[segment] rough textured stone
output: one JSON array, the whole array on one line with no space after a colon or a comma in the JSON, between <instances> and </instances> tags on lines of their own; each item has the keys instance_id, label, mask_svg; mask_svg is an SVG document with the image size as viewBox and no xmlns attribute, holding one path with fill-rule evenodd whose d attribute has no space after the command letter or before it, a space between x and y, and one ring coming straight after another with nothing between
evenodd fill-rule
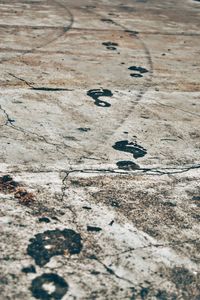
<instances>
[{"instance_id":1,"label":"rough textured stone","mask_svg":"<svg viewBox=\"0 0 200 300\"><path fill-rule=\"evenodd\" d=\"M1 256L0 275L1 283L0 296L1 300L44 299L119 299L154 300L199 299L199 262L200 244L199 227L200 191L199 187L200 171L200 101L199 71L200 25L200 2L193 0L129 0L123 1L99 0L9 0L0 2L0 125L1 129L0 144L0 186Z\"/></svg>"}]
</instances>

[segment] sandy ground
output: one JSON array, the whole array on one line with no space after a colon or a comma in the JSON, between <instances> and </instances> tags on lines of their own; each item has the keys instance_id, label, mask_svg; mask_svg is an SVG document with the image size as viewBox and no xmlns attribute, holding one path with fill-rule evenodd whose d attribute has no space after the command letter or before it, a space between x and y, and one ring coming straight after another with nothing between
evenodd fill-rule
<instances>
[{"instance_id":1,"label":"sandy ground","mask_svg":"<svg viewBox=\"0 0 200 300\"><path fill-rule=\"evenodd\" d=\"M200 1L186 0L169 1L155 0L55 0L1 0L0 5L0 115L1 137L0 150L0 190L1 252L0 277L1 281L0 296L1 300L44 299L110 299L151 300L200 299L200 272L199 268L200 250L200 101Z\"/></svg>"}]
</instances>

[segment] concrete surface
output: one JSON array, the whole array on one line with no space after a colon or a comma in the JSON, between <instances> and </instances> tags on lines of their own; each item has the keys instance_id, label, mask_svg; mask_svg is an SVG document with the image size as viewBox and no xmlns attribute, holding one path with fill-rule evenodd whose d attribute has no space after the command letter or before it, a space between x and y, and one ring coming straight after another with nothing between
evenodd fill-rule
<instances>
[{"instance_id":1,"label":"concrete surface","mask_svg":"<svg viewBox=\"0 0 200 300\"><path fill-rule=\"evenodd\" d=\"M200 1L185 0L169 1L153 0L100 0L33 0L1 0L0 5L0 123L1 129L0 160L1 238L1 299L162 299L200 299L199 241L200 161L200 87L199 83L200 59Z\"/></svg>"}]
</instances>

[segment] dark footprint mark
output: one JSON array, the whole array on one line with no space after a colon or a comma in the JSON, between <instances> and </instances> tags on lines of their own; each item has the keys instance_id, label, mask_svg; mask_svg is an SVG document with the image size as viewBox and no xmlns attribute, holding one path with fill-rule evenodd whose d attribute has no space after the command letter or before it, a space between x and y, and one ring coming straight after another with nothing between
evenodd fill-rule
<instances>
[{"instance_id":1,"label":"dark footprint mark","mask_svg":"<svg viewBox=\"0 0 200 300\"><path fill-rule=\"evenodd\" d=\"M92 89L87 92L87 95L94 99L95 101L95 105L102 107L110 107L111 105L111 104L105 101L99 100L99 97L112 97L113 95L113 94L110 90L106 89Z\"/></svg>"},{"instance_id":2,"label":"dark footprint mark","mask_svg":"<svg viewBox=\"0 0 200 300\"><path fill-rule=\"evenodd\" d=\"M122 140L124 141L119 141L115 143L112 147L116 150L132 153L134 158L137 159L137 158L145 156L147 153L146 149L136 143L130 142L127 141L129 140Z\"/></svg>"},{"instance_id":3,"label":"dark footprint mark","mask_svg":"<svg viewBox=\"0 0 200 300\"><path fill-rule=\"evenodd\" d=\"M82 248L81 238L80 234L76 233L75 231L70 229L66 229L62 230L57 229L55 230L49 230L39 234L35 235L35 238L30 239L30 244L28 245L27 252L35 261L35 263L41 267L50 261L51 257L65 254L66 250L71 255L75 254L79 254Z\"/></svg>"},{"instance_id":4,"label":"dark footprint mark","mask_svg":"<svg viewBox=\"0 0 200 300\"><path fill-rule=\"evenodd\" d=\"M136 170L140 169L139 165L138 165L135 163L131 161L119 161L115 164L117 165L119 169L125 170L127 171Z\"/></svg>"},{"instance_id":5,"label":"dark footprint mark","mask_svg":"<svg viewBox=\"0 0 200 300\"><path fill-rule=\"evenodd\" d=\"M119 45L117 43L107 42L103 42L102 45L107 46L105 47L109 50L117 50L117 48L115 48Z\"/></svg>"},{"instance_id":6,"label":"dark footprint mark","mask_svg":"<svg viewBox=\"0 0 200 300\"><path fill-rule=\"evenodd\" d=\"M132 67L127 68L132 71L136 71L138 73L131 73L130 75L131 77L140 78L144 76L142 74L149 72L148 71L146 68L134 66L130 66Z\"/></svg>"},{"instance_id":7,"label":"dark footprint mark","mask_svg":"<svg viewBox=\"0 0 200 300\"><path fill-rule=\"evenodd\" d=\"M46 300L57 299L57 300L62 299L62 298L66 293L67 292L69 287L67 282L61 277L56 274L52 273L46 273L36 278L32 281L32 285L30 289L32 293L33 296L38 299ZM45 290L45 284L48 285L50 284L53 285L53 291L51 292L48 291L47 288Z\"/></svg>"}]
</instances>

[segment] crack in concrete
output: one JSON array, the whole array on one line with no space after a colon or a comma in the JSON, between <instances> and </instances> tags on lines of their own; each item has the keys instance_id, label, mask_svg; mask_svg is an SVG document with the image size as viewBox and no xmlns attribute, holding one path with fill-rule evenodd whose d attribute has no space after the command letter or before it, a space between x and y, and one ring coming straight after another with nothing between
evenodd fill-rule
<instances>
[{"instance_id":1,"label":"crack in concrete","mask_svg":"<svg viewBox=\"0 0 200 300\"><path fill-rule=\"evenodd\" d=\"M193 112L188 111L177 107L175 107L171 105L161 103L157 101L155 102L161 106L167 107L177 110L190 114L196 116L200 117L200 114Z\"/></svg>"},{"instance_id":2,"label":"crack in concrete","mask_svg":"<svg viewBox=\"0 0 200 300\"><path fill-rule=\"evenodd\" d=\"M69 172L65 172L65 175L63 179L62 178L61 194L60 200L63 202L65 195L65 191L67 188L67 182L69 174ZM72 213L73 219L72 218L74 225L75 223L78 228L79 228L79 227L76 221L77 217L77 214L76 213L71 206L65 206L65 208L69 210Z\"/></svg>"},{"instance_id":3,"label":"crack in concrete","mask_svg":"<svg viewBox=\"0 0 200 300\"><path fill-rule=\"evenodd\" d=\"M132 285L134 285L134 283L128 279L124 277L119 276L116 272L101 261L97 256L93 255L89 257L88 258L88 259L92 259L95 260L105 268L106 272L110 274L111 275L112 275L118 279L122 280Z\"/></svg>"},{"instance_id":4,"label":"crack in concrete","mask_svg":"<svg viewBox=\"0 0 200 300\"><path fill-rule=\"evenodd\" d=\"M65 171L68 175L72 173L77 173L96 174L94 173L112 174L133 175L131 174L141 175L145 174L146 175L160 175L158 176L167 175L178 174L187 172L194 169L198 169L200 168L200 164L194 164L194 165L182 167L178 167L152 168L141 168L136 170L126 171L122 171L117 169L93 168L95 169L90 168L86 169L87 168L81 169L77 169Z\"/></svg>"},{"instance_id":5,"label":"crack in concrete","mask_svg":"<svg viewBox=\"0 0 200 300\"><path fill-rule=\"evenodd\" d=\"M7 73L11 76L25 83L31 90L42 91L49 91L49 92L53 91L57 92L55 91L73 91L73 89L62 88L58 88L44 87L45 86L39 87L35 87L35 83L31 82L31 83L26 80L15 75L11 73Z\"/></svg>"},{"instance_id":6,"label":"crack in concrete","mask_svg":"<svg viewBox=\"0 0 200 300\"><path fill-rule=\"evenodd\" d=\"M146 249L156 247L156 248L163 247L171 246L182 245L190 243L200 242L199 241L198 239L189 239L191 240L179 241L175 241L167 243L152 244L152 243L149 244L145 246L134 248L130 248L121 252L120 252L113 254L109 254L102 256L100 256L100 258L111 257L115 257L128 253L134 252L134 251Z\"/></svg>"},{"instance_id":7,"label":"crack in concrete","mask_svg":"<svg viewBox=\"0 0 200 300\"><path fill-rule=\"evenodd\" d=\"M30 135L36 137L40 140L47 144L51 145L52 146L56 147L56 150L61 152L62 154L66 154L60 150L62 149L71 148L71 147L63 143L62 144L58 144L48 141L44 136L37 134L39 133L32 132L23 128L19 126L17 126L12 123L15 121L11 119L9 115L4 108L0 104L0 109L3 113L5 117L5 123L0 126L8 126L8 127L20 132L24 134Z\"/></svg>"}]
</instances>

